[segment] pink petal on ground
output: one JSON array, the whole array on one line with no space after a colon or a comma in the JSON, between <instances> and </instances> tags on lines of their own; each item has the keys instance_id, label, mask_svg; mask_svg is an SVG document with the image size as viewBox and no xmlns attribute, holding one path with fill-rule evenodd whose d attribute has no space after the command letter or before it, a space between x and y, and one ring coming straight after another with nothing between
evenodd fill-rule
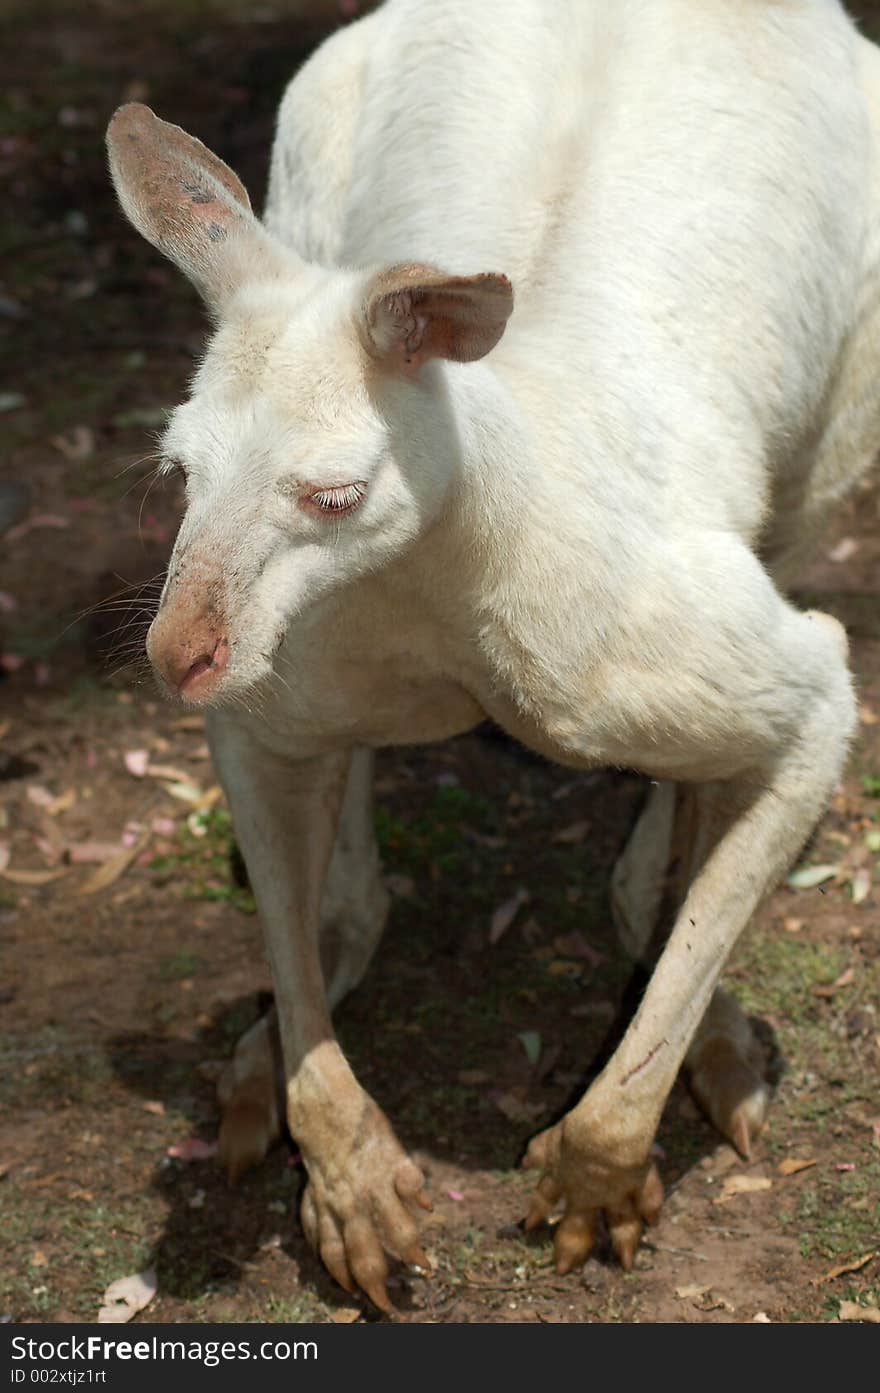
<instances>
[{"instance_id":1,"label":"pink petal on ground","mask_svg":"<svg viewBox=\"0 0 880 1393\"><path fill-rule=\"evenodd\" d=\"M12 595L4 591L0 591L0 612L5 613L13 613L17 608L17 601Z\"/></svg>"},{"instance_id":2,"label":"pink petal on ground","mask_svg":"<svg viewBox=\"0 0 880 1393\"><path fill-rule=\"evenodd\" d=\"M5 652L0 655L0 665L6 672L13 673L19 671L24 665L25 659L19 655L9 652Z\"/></svg>"},{"instance_id":3,"label":"pink petal on ground","mask_svg":"<svg viewBox=\"0 0 880 1393\"><path fill-rule=\"evenodd\" d=\"M464 1198L465 1198L463 1193L454 1189L447 1189L447 1195L455 1202L463 1202Z\"/></svg>"},{"instance_id":4,"label":"pink petal on ground","mask_svg":"<svg viewBox=\"0 0 880 1393\"><path fill-rule=\"evenodd\" d=\"M856 1169L855 1163L837 1163L835 1166L835 1170L839 1172L850 1172Z\"/></svg>"},{"instance_id":5,"label":"pink petal on ground","mask_svg":"<svg viewBox=\"0 0 880 1393\"><path fill-rule=\"evenodd\" d=\"M155 817L151 824L152 831L157 835L163 837L173 837L176 831L176 823L171 817Z\"/></svg>"},{"instance_id":6,"label":"pink petal on ground","mask_svg":"<svg viewBox=\"0 0 880 1393\"><path fill-rule=\"evenodd\" d=\"M145 777L149 763L149 751L142 749L137 749L124 752L124 764L129 773L136 777Z\"/></svg>"},{"instance_id":7,"label":"pink petal on ground","mask_svg":"<svg viewBox=\"0 0 880 1393\"><path fill-rule=\"evenodd\" d=\"M217 1153L218 1146L216 1141L209 1142L197 1137L191 1137L178 1144L168 1147L165 1155L186 1162L200 1161L213 1158Z\"/></svg>"}]
</instances>

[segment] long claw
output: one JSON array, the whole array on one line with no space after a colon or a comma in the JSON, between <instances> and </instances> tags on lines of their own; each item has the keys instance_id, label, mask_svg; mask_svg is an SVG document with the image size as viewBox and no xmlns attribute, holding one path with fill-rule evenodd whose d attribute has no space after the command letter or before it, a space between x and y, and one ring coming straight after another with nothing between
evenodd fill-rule
<instances>
[{"instance_id":1,"label":"long claw","mask_svg":"<svg viewBox=\"0 0 880 1393\"><path fill-rule=\"evenodd\" d=\"M549 1176L543 1176L532 1195L531 1204L524 1226L527 1232L532 1230L547 1220L552 1213L562 1195L562 1188Z\"/></svg>"},{"instance_id":2,"label":"long claw","mask_svg":"<svg viewBox=\"0 0 880 1393\"><path fill-rule=\"evenodd\" d=\"M420 1246L416 1245L415 1247L411 1248L405 1260L407 1264L427 1271L431 1270L430 1260Z\"/></svg>"},{"instance_id":3,"label":"long claw","mask_svg":"<svg viewBox=\"0 0 880 1393\"><path fill-rule=\"evenodd\" d=\"M626 1272L632 1269L642 1230L642 1220L632 1211L608 1216L608 1224L613 1248Z\"/></svg>"},{"instance_id":4,"label":"long claw","mask_svg":"<svg viewBox=\"0 0 880 1393\"><path fill-rule=\"evenodd\" d=\"M434 1207L433 1202L430 1196L426 1191L422 1190L414 1198L416 1203L424 1210L428 1212L433 1212Z\"/></svg>"},{"instance_id":5,"label":"long claw","mask_svg":"<svg viewBox=\"0 0 880 1393\"><path fill-rule=\"evenodd\" d=\"M639 1211L644 1222L652 1227L658 1221L664 1200L664 1188L656 1165L652 1164L647 1175L638 1200Z\"/></svg>"},{"instance_id":6,"label":"long claw","mask_svg":"<svg viewBox=\"0 0 880 1393\"><path fill-rule=\"evenodd\" d=\"M554 1242L556 1262L556 1270L559 1275L565 1275L577 1267L582 1266L592 1249L595 1229L595 1213L578 1214L573 1213L565 1216L560 1222L556 1231Z\"/></svg>"}]
</instances>

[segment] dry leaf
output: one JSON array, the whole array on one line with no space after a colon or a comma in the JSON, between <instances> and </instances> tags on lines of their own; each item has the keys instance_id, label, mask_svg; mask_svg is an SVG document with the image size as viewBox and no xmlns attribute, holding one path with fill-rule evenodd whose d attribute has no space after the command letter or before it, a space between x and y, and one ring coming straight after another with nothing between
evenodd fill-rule
<instances>
[{"instance_id":1,"label":"dry leaf","mask_svg":"<svg viewBox=\"0 0 880 1393\"><path fill-rule=\"evenodd\" d=\"M341 1307L334 1310L331 1314L331 1319L332 1323L348 1324L356 1322L362 1315L362 1309L353 1307Z\"/></svg>"},{"instance_id":2,"label":"dry leaf","mask_svg":"<svg viewBox=\"0 0 880 1393\"><path fill-rule=\"evenodd\" d=\"M761 1192L771 1190L773 1181L766 1177L737 1174L726 1178L723 1183L721 1193L712 1201L716 1205L722 1205L741 1194Z\"/></svg>"},{"instance_id":3,"label":"dry leaf","mask_svg":"<svg viewBox=\"0 0 880 1393\"><path fill-rule=\"evenodd\" d=\"M855 906L864 902L871 893L872 881L870 869L865 866L856 871L852 879L852 901Z\"/></svg>"},{"instance_id":4,"label":"dry leaf","mask_svg":"<svg viewBox=\"0 0 880 1393\"><path fill-rule=\"evenodd\" d=\"M166 1111L165 1106L161 1101L155 1100L148 1100L143 1103L143 1109L153 1115L160 1116L164 1116Z\"/></svg>"},{"instance_id":5,"label":"dry leaf","mask_svg":"<svg viewBox=\"0 0 880 1393\"><path fill-rule=\"evenodd\" d=\"M76 803L78 794L74 788L70 788L57 797L53 798L45 808L45 810L50 816L54 817L68 810Z\"/></svg>"},{"instance_id":6,"label":"dry leaf","mask_svg":"<svg viewBox=\"0 0 880 1393\"><path fill-rule=\"evenodd\" d=\"M841 1300L839 1304L839 1320L844 1321L860 1321L880 1324L880 1308L873 1306L863 1306L854 1301Z\"/></svg>"},{"instance_id":7,"label":"dry leaf","mask_svg":"<svg viewBox=\"0 0 880 1393\"><path fill-rule=\"evenodd\" d=\"M192 1137L169 1147L166 1152L167 1156L186 1162L202 1161L213 1158L217 1154L218 1146L217 1141L206 1141L197 1137Z\"/></svg>"},{"instance_id":8,"label":"dry leaf","mask_svg":"<svg viewBox=\"0 0 880 1393\"><path fill-rule=\"evenodd\" d=\"M752 1323L771 1323L769 1316L763 1311L758 1311L752 1318Z\"/></svg>"},{"instance_id":9,"label":"dry leaf","mask_svg":"<svg viewBox=\"0 0 880 1393\"><path fill-rule=\"evenodd\" d=\"M150 1303L157 1291L157 1281L155 1268L122 1278L110 1284L102 1296L103 1303L98 1315L98 1323L125 1323Z\"/></svg>"},{"instance_id":10,"label":"dry leaf","mask_svg":"<svg viewBox=\"0 0 880 1393\"><path fill-rule=\"evenodd\" d=\"M710 1286L691 1285L680 1287L675 1289L675 1293L676 1297L682 1300L699 1300L710 1291Z\"/></svg>"},{"instance_id":11,"label":"dry leaf","mask_svg":"<svg viewBox=\"0 0 880 1393\"><path fill-rule=\"evenodd\" d=\"M530 897L528 891L520 886L510 898L499 906L493 913L491 918L488 939L490 945L497 944L512 924L521 906L528 902Z\"/></svg>"},{"instance_id":12,"label":"dry leaf","mask_svg":"<svg viewBox=\"0 0 880 1393\"><path fill-rule=\"evenodd\" d=\"M874 725L880 722L880 717L867 705L863 703L858 706L858 713L861 723L868 725Z\"/></svg>"},{"instance_id":13,"label":"dry leaf","mask_svg":"<svg viewBox=\"0 0 880 1393\"><path fill-rule=\"evenodd\" d=\"M824 864L800 868L790 873L787 878L787 884L791 887L797 889L807 889L816 888L828 880L834 878L840 871L840 864Z\"/></svg>"},{"instance_id":14,"label":"dry leaf","mask_svg":"<svg viewBox=\"0 0 880 1393\"><path fill-rule=\"evenodd\" d=\"M554 843L570 845L580 844L585 840L591 829L591 822L587 820L580 820L557 832L552 839Z\"/></svg>"},{"instance_id":15,"label":"dry leaf","mask_svg":"<svg viewBox=\"0 0 880 1393\"><path fill-rule=\"evenodd\" d=\"M855 554L858 549L859 544L857 540L847 536L840 540L827 554L828 560L834 563L842 563L847 561Z\"/></svg>"},{"instance_id":16,"label":"dry leaf","mask_svg":"<svg viewBox=\"0 0 880 1393\"><path fill-rule=\"evenodd\" d=\"M506 1091L492 1090L489 1095L491 1100L509 1121L517 1123L529 1123L546 1110L542 1102L529 1103L518 1097L514 1092Z\"/></svg>"},{"instance_id":17,"label":"dry leaf","mask_svg":"<svg viewBox=\"0 0 880 1393\"><path fill-rule=\"evenodd\" d=\"M113 884L129 867L136 858L146 847L152 835L150 830L145 830L131 847L124 848L104 864L85 881L77 887L75 893L79 895L89 895L98 893Z\"/></svg>"},{"instance_id":18,"label":"dry leaf","mask_svg":"<svg viewBox=\"0 0 880 1393\"><path fill-rule=\"evenodd\" d=\"M30 802L43 809L47 809L55 801L55 796L47 789L43 786L39 785L28 785L26 791L26 796Z\"/></svg>"},{"instance_id":19,"label":"dry leaf","mask_svg":"<svg viewBox=\"0 0 880 1393\"><path fill-rule=\"evenodd\" d=\"M790 1176L817 1165L816 1159L806 1159L786 1158L780 1162L777 1168L778 1172L784 1176Z\"/></svg>"},{"instance_id":20,"label":"dry leaf","mask_svg":"<svg viewBox=\"0 0 880 1393\"><path fill-rule=\"evenodd\" d=\"M185 772L173 766L149 763L146 767L145 774L151 777L185 783L189 780L189 775Z\"/></svg>"},{"instance_id":21,"label":"dry leaf","mask_svg":"<svg viewBox=\"0 0 880 1393\"><path fill-rule=\"evenodd\" d=\"M0 874L5 879L13 883L28 886L40 886L60 878L68 873L65 868L49 870L16 870L6 869L0 870Z\"/></svg>"},{"instance_id":22,"label":"dry leaf","mask_svg":"<svg viewBox=\"0 0 880 1393\"><path fill-rule=\"evenodd\" d=\"M87 842L77 844L68 846L65 853L72 864L89 864L104 863L120 852L119 843Z\"/></svg>"},{"instance_id":23,"label":"dry leaf","mask_svg":"<svg viewBox=\"0 0 880 1393\"><path fill-rule=\"evenodd\" d=\"M822 1285L842 1275L859 1271L875 1258L879 1254L875 1250L849 1262L835 1266L820 1277L813 1279L812 1283L815 1287Z\"/></svg>"}]
</instances>

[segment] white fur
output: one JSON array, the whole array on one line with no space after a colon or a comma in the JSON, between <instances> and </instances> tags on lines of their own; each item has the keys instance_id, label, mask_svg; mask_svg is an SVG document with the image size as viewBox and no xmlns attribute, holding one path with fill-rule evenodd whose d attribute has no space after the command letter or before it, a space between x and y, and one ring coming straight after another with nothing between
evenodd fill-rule
<instances>
[{"instance_id":1,"label":"white fur","mask_svg":"<svg viewBox=\"0 0 880 1393\"><path fill-rule=\"evenodd\" d=\"M606 1071L567 1120L569 1155L593 1156L589 1195L564 1155L552 1170L571 1211L616 1204L615 1176L645 1157L661 1107L739 931L803 842L839 775L854 718L841 634L821 616L799 614L778 590L834 502L873 460L880 440L878 289L880 64L832 0L392 0L327 42L291 83L280 109L264 226L291 256L287 280L263 272L256 238L250 272L231 288L190 399L173 417L165 447L187 467L189 504L166 587L165 607L180 604L193 556L221 601L231 658L213 699L212 740L268 932L286 1062L289 1117L310 1164L312 1224L344 1233L346 1206L377 1210L369 1166L330 1179L346 1130L340 1098L362 1099L313 996L320 895L351 748L443 738L490 715L530 746L568 765L615 764L698 785L692 886L638 1016ZM365 348L363 306L381 268L401 262L431 264L457 276L502 271L513 281L517 305L502 342L480 363L429 362L410 375L385 369ZM366 483L362 506L339 519L312 516L299 503L306 492ZM403 1248L391 1221L374 1220L381 1246Z\"/></svg>"}]
</instances>

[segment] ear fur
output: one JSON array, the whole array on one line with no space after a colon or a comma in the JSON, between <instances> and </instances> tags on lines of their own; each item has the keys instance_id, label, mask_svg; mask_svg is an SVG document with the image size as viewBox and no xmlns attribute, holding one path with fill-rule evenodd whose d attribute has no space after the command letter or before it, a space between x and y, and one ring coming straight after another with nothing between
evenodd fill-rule
<instances>
[{"instance_id":1,"label":"ear fur","mask_svg":"<svg viewBox=\"0 0 880 1393\"><path fill-rule=\"evenodd\" d=\"M270 270L279 253L253 215L246 190L234 172L196 138L156 117L149 108L136 102L118 108L108 127L107 142L111 174L121 204L132 225L153 245L167 256L195 283L213 308L257 265Z\"/></svg>"}]
</instances>

